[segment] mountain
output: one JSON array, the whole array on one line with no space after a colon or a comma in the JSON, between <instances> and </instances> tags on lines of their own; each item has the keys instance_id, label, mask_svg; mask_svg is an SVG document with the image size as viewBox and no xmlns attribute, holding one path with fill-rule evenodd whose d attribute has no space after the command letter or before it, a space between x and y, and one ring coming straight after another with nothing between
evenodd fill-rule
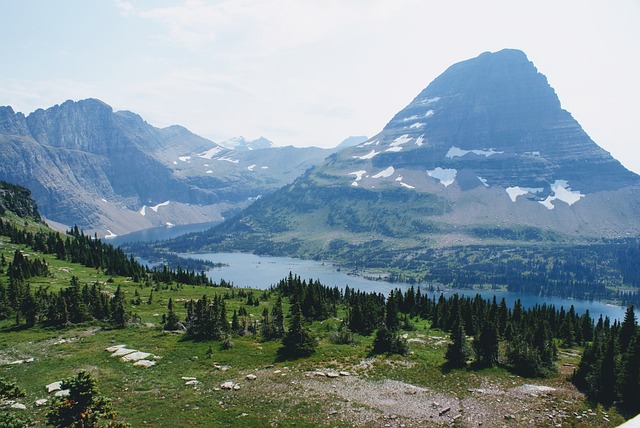
<instances>
[{"instance_id":1,"label":"mountain","mask_svg":"<svg viewBox=\"0 0 640 428\"><path fill-rule=\"evenodd\" d=\"M222 221L224 217L247 206L254 200L290 182L311 166L320 163L331 151L318 149L273 148L265 138L250 143L256 150L238 151L229 149L194 134L179 125L160 129L149 125L140 116L128 111L115 111L100 100L88 99L77 102L69 101L44 110L39 109L27 116L8 107L0 107L0 179L23 185L31 189L43 215L49 223L65 229L76 224L88 232L96 232L100 237L117 235L156 226Z\"/></svg>"},{"instance_id":2,"label":"mountain","mask_svg":"<svg viewBox=\"0 0 640 428\"><path fill-rule=\"evenodd\" d=\"M454 64L432 82L407 106L394 116L379 134L356 146L339 151L289 185L263 198L238 215L209 232L178 244L181 248L238 250L308 257L348 260L355 266L395 265L409 266L415 259L434 249L463 245L572 243L640 235L640 176L629 171L591 139L561 103L546 78L520 50L507 49Z\"/></svg>"},{"instance_id":3,"label":"mountain","mask_svg":"<svg viewBox=\"0 0 640 428\"><path fill-rule=\"evenodd\" d=\"M365 142L369 139L365 136L350 136L341 142L336 148L340 150L349 147L355 146Z\"/></svg>"},{"instance_id":4,"label":"mountain","mask_svg":"<svg viewBox=\"0 0 640 428\"><path fill-rule=\"evenodd\" d=\"M247 151L251 150L271 148L276 146L269 140L263 137L253 140L248 140L241 136L239 136L221 142L220 145L227 148L239 151Z\"/></svg>"}]
</instances>

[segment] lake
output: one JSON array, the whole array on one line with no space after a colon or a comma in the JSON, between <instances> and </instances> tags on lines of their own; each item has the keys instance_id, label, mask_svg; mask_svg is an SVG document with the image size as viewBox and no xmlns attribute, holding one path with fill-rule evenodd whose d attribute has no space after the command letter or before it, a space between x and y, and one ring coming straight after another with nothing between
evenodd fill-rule
<instances>
[{"instance_id":1,"label":"lake","mask_svg":"<svg viewBox=\"0 0 640 428\"><path fill-rule=\"evenodd\" d=\"M265 289L276 283L287 276L290 272L304 279L320 280L322 284L330 287L337 286L341 288L345 286L371 292L380 292L388 296L389 291L396 288L405 289L411 286L407 284L370 280L362 277L349 275L336 269L332 264L309 260L305 260L286 257L273 257L239 253L202 253L198 254L179 254L184 257L191 257L226 264L227 266L210 270L205 273L216 282L223 278L227 281L233 282L235 286ZM588 310L593 318L597 320L600 315L607 316L612 320L616 319L620 320L624 319L625 308L601 302L567 299L552 297L545 297L502 291L480 290L456 290L448 289L443 291L446 296L455 293L475 296L478 292L484 299L492 299L495 294L499 302L503 297L508 306L513 307L515 300L520 299L524 307L530 307L544 304L553 305L557 308L564 307L567 311L572 304L577 313L581 314ZM422 292L426 291L427 285L422 285ZM439 296L440 292L428 293Z\"/></svg>"}]
</instances>

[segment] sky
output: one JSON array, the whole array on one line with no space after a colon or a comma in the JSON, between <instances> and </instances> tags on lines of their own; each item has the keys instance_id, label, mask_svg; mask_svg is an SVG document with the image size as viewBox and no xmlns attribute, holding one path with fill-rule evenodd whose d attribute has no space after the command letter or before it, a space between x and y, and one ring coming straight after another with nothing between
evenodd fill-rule
<instances>
[{"instance_id":1,"label":"sky","mask_svg":"<svg viewBox=\"0 0 640 428\"><path fill-rule=\"evenodd\" d=\"M632 170L640 174L640 138L638 133L640 86L640 0L578 0L517 2L510 0L229 0L215 1L193 0L0 0L0 103L25 114L72 99L99 98L117 110L131 110L156 127L180 124L195 133L218 142L237 136L253 139L263 136L278 145L333 147L351 135L374 136L429 83L451 65L489 51L511 48L522 49L554 88L562 103L594 141Z\"/></svg>"}]
</instances>

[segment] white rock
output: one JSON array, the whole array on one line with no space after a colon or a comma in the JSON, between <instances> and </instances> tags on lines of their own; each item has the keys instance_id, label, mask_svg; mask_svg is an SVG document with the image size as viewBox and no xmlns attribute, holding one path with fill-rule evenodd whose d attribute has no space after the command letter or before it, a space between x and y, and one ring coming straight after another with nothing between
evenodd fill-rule
<instances>
[{"instance_id":1,"label":"white rock","mask_svg":"<svg viewBox=\"0 0 640 428\"><path fill-rule=\"evenodd\" d=\"M58 382L54 382L48 385L46 385L47 391L50 392L56 391L61 389L61 385L62 381L56 381Z\"/></svg>"},{"instance_id":2,"label":"white rock","mask_svg":"<svg viewBox=\"0 0 640 428\"><path fill-rule=\"evenodd\" d=\"M137 351L128 354L122 357L122 361L126 362L131 361L136 361L140 360L145 359L151 355L152 354L145 352Z\"/></svg>"},{"instance_id":3,"label":"white rock","mask_svg":"<svg viewBox=\"0 0 640 428\"><path fill-rule=\"evenodd\" d=\"M329 372L325 375L329 378L336 378L340 377L340 374L337 372Z\"/></svg>"},{"instance_id":4,"label":"white rock","mask_svg":"<svg viewBox=\"0 0 640 428\"><path fill-rule=\"evenodd\" d=\"M185 383L185 385L195 385L200 383L199 381L194 379L195 380L190 380Z\"/></svg>"},{"instance_id":5,"label":"white rock","mask_svg":"<svg viewBox=\"0 0 640 428\"><path fill-rule=\"evenodd\" d=\"M187 381L196 380L196 377L183 376L182 378L181 376L181 379Z\"/></svg>"},{"instance_id":6,"label":"white rock","mask_svg":"<svg viewBox=\"0 0 640 428\"><path fill-rule=\"evenodd\" d=\"M61 390L56 392L55 395L57 397L62 397L69 396L70 394L70 390L66 389L68 390Z\"/></svg>"},{"instance_id":7,"label":"white rock","mask_svg":"<svg viewBox=\"0 0 640 428\"><path fill-rule=\"evenodd\" d=\"M111 353L116 351L121 348L126 348L126 345L122 344L123 345L117 345L106 348L106 352L107 351ZM64 340L63 338L62 340Z\"/></svg>"},{"instance_id":8,"label":"white rock","mask_svg":"<svg viewBox=\"0 0 640 428\"><path fill-rule=\"evenodd\" d=\"M152 361L144 359L142 360L137 361L132 365L137 366L139 366L147 368L148 367L150 367L156 365L156 361Z\"/></svg>"},{"instance_id":9,"label":"white rock","mask_svg":"<svg viewBox=\"0 0 640 428\"><path fill-rule=\"evenodd\" d=\"M350 376L350 373L346 371L341 371L339 372L340 376Z\"/></svg>"},{"instance_id":10,"label":"white rock","mask_svg":"<svg viewBox=\"0 0 640 428\"><path fill-rule=\"evenodd\" d=\"M230 390L234 388L234 383L230 381L228 381L221 384L221 388L226 390Z\"/></svg>"},{"instance_id":11,"label":"white rock","mask_svg":"<svg viewBox=\"0 0 640 428\"><path fill-rule=\"evenodd\" d=\"M48 401L47 399L39 399L35 401L35 405L39 407L42 406L46 405Z\"/></svg>"},{"instance_id":12,"label":"white rock","mask_svg":"<svg viewBox=\"0 0 640 428\"><path fill-rule=\"evenodd\" d=\"M15 403L11 405L11 408L21 410L26 410L26 405L25 405L21 403Z\"/></svg>"},{"instance_id":13,"label":"white rock","mask_svg":"<svg viewBox=\"0 0 640 428\"><path fill-rule=\"evenodd\" d=\"M131 353L138 352L136 351L138 350L125 348L123 347L124 348L119 348L111 354L111 357L121 357Z\"/></svg>"},{"instance_id":14,"label":"white rock","mask_svg":"<svg viewBox=\"0 0 640 428\"><path fill-rule=\"evenodd\" d=\"M254 374L247 374L246 377L246 379L251 380L256 380L257 378L258 377Z\"/></svg>"}]
</instances>

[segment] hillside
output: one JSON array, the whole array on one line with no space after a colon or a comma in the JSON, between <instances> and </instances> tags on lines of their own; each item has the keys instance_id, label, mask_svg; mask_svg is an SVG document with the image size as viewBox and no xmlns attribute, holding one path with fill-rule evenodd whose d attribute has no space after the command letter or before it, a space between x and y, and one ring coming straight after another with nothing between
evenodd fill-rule
<instances>
[{"instance_id":1,"label":"hillside","mask_svg":"<svg viewBox=\"0 0 640 428\"><path fill-rule=\"evenodd\" d=\"M574 247L596 254L585 259L597 260L601 252L610 252L609 246L636 246L634 238L640 235L640 178L597 145L562 106L552 87L522 51L508 49L453 64L389 121L380 133L357 146L340 151L293 182L205 234L166 244L168 248L184 251L241 251L335 260L357 269L381 268L401 280L433 281L448 284L513 284L507 277L530 272L545 285L553 263L531 266L523 265L531 254L539 254L546 260L558 260L556 250L563 265L572 265ZM604 276L591 282L599 286L639 286L626 280L600 281ZM573 264L571 278L560 279L560 284L569 284L585 267ZM489 262L475 263L489 253L501 262L496 267ZM452 278L456 271L465 272L458 278Z\"/></svg>"},{"instance_id":2,"label":"hillside","mask_svg":"<svg viewBox=\"0 0 640 428\"><path fill-rule=\"evenodd\" d=\"M510 426L615 426L624 420L615 408L592 404L565 379L568 372L577 366L580 348L594 333L591 317L551 306L542 311L514 306L512 313L504 304L455 295L434 300L414 288L396 291L387 296L324 287L319 280L308 282L291 273L270 290L247 290L207 282L201 275L163 269L144 272L136 262L109 245L81 235L77 230L65 238L28 216L6 211L0 220L0 372L0 422L6 426L43 425L51 409L74 407L62 394L60 382L82 374L94 380L99 395L108 399L116 420L131 426L294 426L451 426L501 426L506 420ZM463 313L475 353L472 363L451 360L451 352ZM542 349L532 348L534 359L508 349L535 331L532 326L547 326ZM481 346L487 328L494 328L502 362L486 359L493 351ZM39 259L46 271L17 274L16 266L26 266ZM307 348L289 347L291 337L308 336ZM24 191L20 191L17 206L33 205ZM541 365L525 366L518 361L536 361L537 352L543 352ZM609 320L604 327L595 327L596 335L609 334ZM552 336L562 347L552 353ZM542 370L538 378L531 378L531 369Z\"/></svg>"},{"instance_id":3,"label":"hillside","mask_svg":"<svg viewBox=\"0 0 640 428\"><path fill-rule=\"evenodd\" d=\"M196 135L181 126L172 126L161 129L149 125L140 116L128 111L115 111L100 100L89 99L76 102L68 101L45 110L40 108L27 116L8 107L0 107L0 179L29 187L46 220L62 231L74 225L103 237L118 235L151 227L220 221L250 204L254 199L267 194L292 181L308 168L321 162L332 151L316 148L273 147L267 140L255 142L255 150L231 150Z\"/></svg>"}]
</instances>

